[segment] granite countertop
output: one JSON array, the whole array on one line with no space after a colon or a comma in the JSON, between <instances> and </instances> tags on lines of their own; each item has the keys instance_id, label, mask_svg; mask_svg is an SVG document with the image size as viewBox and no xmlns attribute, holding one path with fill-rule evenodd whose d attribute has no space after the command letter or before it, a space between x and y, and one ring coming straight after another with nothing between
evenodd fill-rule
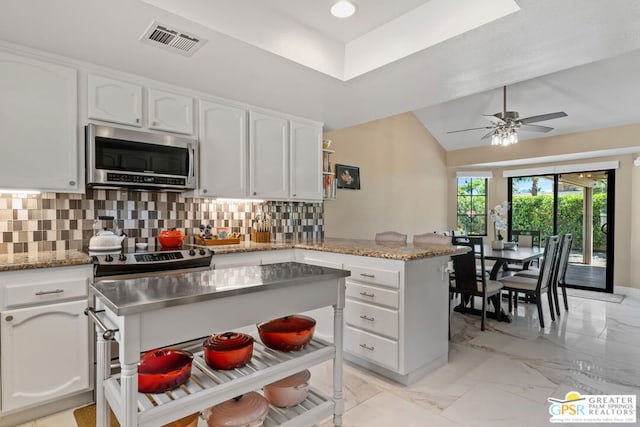
<instances>
[{"instance_id":1,"label":"granite countertop","mask_svg":"<svg viewBox=\"0 0 640 427\"><path fill-rule=\"evenodd\" d=\"M424 258L459 254L467 252L469 248L456 246L428 244L421 245L407 244L392 242L377 242L373 240L366 240L331 238L326 238L322 240L309 240L285 242L257 243L250 241L246 241L233 245L207 246L217 255L248 252L269 250L290 249L295 248L345 254L407 261Z\"/></svg>"},{"instance_id":2,"label":"granite countertop","mask_svg":"<svg viewBox=\"0 0 640 427\"><path fill-rule=\"evenodd\" d=\"M66 250L64 251L43 251L5 255L0 255L0 271L11 271L29 269L91 264L91 257L86 253L75 250Z\"/></svg>"},{"instance_id":3,"label":"granite countertop","mask_svg":"<svg viewBox=\"0 0 640 427\"><path fill-rule=\"evenodd\" d=\"M267 289L299 285L306 282L320 282L349 276L348 271L294 262L287 262L267 265L235 267L213 270L119 280L102 280L90 285L90 292L98 297L112 311L117 315L135 314L158 309L231 296L247 294Z\"/></svg>"},{"instance_id":4,"label":"granite countertop","mask_svg":"<svg viewBox=\"0 0 640 427\"><path fill-rule=\"evenodd\" d=\"M469 248L456 246L440 245L423 245L403 244L391 242L378 242L371 240L366 240L331 238L326 238L322 240L312 240L260 243L249 241L244 241L239 244L230 245L206 246L217 255L272 250L292 249L296 248L352 255L407 261L430 257L445 256L460 254L466 252ZM84 252L73 250L66 251L47 251L6 255L0 255L0 271L9 271L29 269L89 264L91 263L91 257Z\"/></svg>"}]
</instances>

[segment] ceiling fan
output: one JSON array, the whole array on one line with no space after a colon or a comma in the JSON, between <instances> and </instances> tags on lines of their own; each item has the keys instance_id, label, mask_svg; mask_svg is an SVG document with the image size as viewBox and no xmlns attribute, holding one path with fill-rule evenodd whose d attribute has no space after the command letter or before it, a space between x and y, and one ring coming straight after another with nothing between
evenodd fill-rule
<instances>
[{"instance_id":1,"label":"ceiling fan","mask_svg":"<svg viewBox=\"0 0 640 427\"><path fill-rule=\"evenodd\" d=\"M485 115L493 123L489 126L487 126L458 130L446 132L453 133L482 129L489 129L491 130L480 139L491 138L492 145L507 145L519 142L517 132L519 130L538 132L548 132L554 129L550 127L530 124L532 123L544 121L568 116L565 112L559 112L543 114L520 119L517 111L507 111L506 104L506 86L503 86L503 111L490 115Z\"/></svg>"}]
</instances>

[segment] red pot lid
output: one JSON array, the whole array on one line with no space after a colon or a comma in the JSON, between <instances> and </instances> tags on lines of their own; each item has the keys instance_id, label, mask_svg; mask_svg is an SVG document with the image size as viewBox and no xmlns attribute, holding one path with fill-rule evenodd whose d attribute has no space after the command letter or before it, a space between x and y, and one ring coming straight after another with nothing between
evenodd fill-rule
<instances>
[{"instance_id":1,"label":"red pot lid","mask_svg":"<svg viewBox=\"0 0 640 427\"><path fill-rule=\"evenodd\" d=\"M244 348L253 344L254 339L249 335L236 332L225 332L218 334L214 334L210 336L204 341L203 345L206 349L216 351L229 351Z\"/></svg>"},{"instance_id":2,"label":"red pot lid","mask_svg":"<svg viewBox=\"0 0 640 427\"><path fill-rule=\"evenodd\" d=\"M304 384L308 382L311 376L310 370L304 370L288 377L282 379L276 382L269 384L268 387L287 388L296 387Z\"/></svg>"},{"instance_id":3,"label":"red pot lid","mask_svg":"<svg viewBox=\"0 0 640 427\"><path fill-rule=\"evenodd\" d=\"M256 421L264 418L269 410L268 400L256 392L249 392L237 398L235 398L209 408L204 413L205 418L210 426L240 426L253 425Z\"/></svg>"},{"instance_id":4,"label":"red pot lid","mask_svg":"<svg viewBox=\"0 0 640 427\"><path fill-rule=\"evenodd\" d=\"M311 328L315 327L316 321L310 317L302 315L290 315L259 324L257 329L267 332L282 333L293 332L297 332L311 329Z\"/></svg>"}]
</instances>

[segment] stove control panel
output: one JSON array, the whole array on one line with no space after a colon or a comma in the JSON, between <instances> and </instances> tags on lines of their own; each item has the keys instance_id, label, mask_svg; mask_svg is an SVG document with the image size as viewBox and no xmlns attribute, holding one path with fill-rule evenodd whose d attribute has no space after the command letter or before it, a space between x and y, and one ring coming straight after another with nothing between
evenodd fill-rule
<instances>
[{"instance_id":1,"label":"stove control panel","mask_svg":"<svg viewBox=\"0 0 640 427\"><path fill-rule=\"evenodd\" d=\"M98 265L111 264L125 264L129 265L144 264L177 264L194 259L205 258L210 258L214 253L208 249L191 249L147 252L143 252L112 254L93 254L93 263Z\"/></svg>"}]
</instances>

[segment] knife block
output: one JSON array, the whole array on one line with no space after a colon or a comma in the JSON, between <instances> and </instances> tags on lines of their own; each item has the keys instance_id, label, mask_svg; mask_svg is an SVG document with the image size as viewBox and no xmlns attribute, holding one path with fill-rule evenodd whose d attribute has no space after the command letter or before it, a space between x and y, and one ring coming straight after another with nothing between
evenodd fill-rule
<instances>
[{"instance_id":1,"label":"knife block","mask_svg":"<svg viewBox=\"0 0 640 427\"><path fill-rule=\"evenodd\" d=\"M270 232L258 232L254 230L253 232L252 230L252 240L255 242L266 243L270 242Z\"/></svg>"}]
</instances>

